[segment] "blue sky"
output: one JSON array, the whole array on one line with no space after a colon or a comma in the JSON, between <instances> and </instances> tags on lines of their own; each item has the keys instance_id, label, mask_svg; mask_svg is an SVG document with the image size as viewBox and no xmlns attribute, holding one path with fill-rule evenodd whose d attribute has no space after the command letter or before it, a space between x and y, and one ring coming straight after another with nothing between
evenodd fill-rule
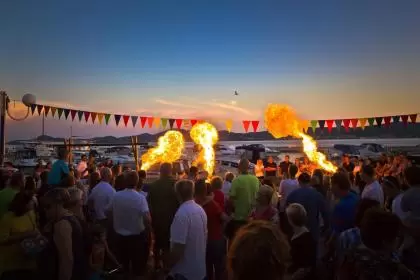
<instances>
[{"instance_id":1,"label":"blue sky","mask_svg":"<svg viewBox=\"0 0 420 280\"><path fill-rule=\"evenodd\" d=\"M420 1L356 1L200 1L3 1L0 5L2 13L0 56L0 87L17 99L27 92L35 93L39 102L89 110L128 114L150 114L160 116L184 118L245 119L261 119L265 105L270 102L291 104L303 117L310 119L344 118L417 112L420 101L420 16ZM39 119L33 118L21 123L9 123L10 137L29 137L39 134ZM138 133L139 129L121 129L73 124L82 134L88 128L90 135L124 135ZM48 134L62 136L67 135L71 122L48 120ZM241 96L233 97L233 90L238 90ZM241 129L239 123L234 129Z\"/></svg>"}]
</instances>

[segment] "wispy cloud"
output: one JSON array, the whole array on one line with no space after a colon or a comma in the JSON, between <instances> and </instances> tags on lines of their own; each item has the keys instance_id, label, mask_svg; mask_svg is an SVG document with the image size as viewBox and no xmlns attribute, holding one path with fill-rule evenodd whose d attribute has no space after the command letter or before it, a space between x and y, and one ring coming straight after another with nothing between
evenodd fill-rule
<instances>
[{"instance_id":1,"label":"wispy cloud","mask_svg":"<svg viewBox=\"0 0 420 280\"><path fill-rule=\"evenodd\" d=\"M188 108L194 109L198 109L197 106L186 104L181 103L177 102L169 101L161 99L155 99L155 102L160 104L165 105L177 107Z\"/></svg>"},{"instance_id":2,"label":"wispy cloud","mask_svg":"<svg viewBox=\"0 0 420 280\"><path fill-rule=\"evenodd\" d=\"M224 109L229 109L227 110L238 112L247 115L255 115L246 109L232 104L218 103L209 103L209 105L216 107L218 107Z\"/></svg>"}]
</instances>

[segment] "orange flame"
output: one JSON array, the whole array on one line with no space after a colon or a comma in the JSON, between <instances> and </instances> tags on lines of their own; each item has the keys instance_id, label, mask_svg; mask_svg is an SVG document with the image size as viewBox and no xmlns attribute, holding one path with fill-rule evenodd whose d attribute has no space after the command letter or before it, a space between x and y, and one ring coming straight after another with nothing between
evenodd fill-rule
<instances>
[{"instance_id":1,"label":"orange flame","mask_svg":"<svg viewBox=\"0 0 420 280\"><path fill-rule=\"evenodd\" d=\"M200 151L197 157L193 163L194 165L203 164L203 169L208 172L209 177L213 175L215 160L215 152L213 147L218 140L218 133L216 129L212 124L206 122L202 122L193 126L190 132L190 136L195 143L199 145Z\"/></svg>"},{"instance_id":2,"label":"orange flame","mask_svg":"<svg viewBox=\"0 0 420 280\"><path fill-rule=\"evenodd\" d=\"M183 136L180 132L171 130L166 132L163 136L159 137L157 147L150 149L141 157L142 163L141 170L148 170L152 166L157 163L161 163L166 162L171 163L176 161L181 157L184 146L184 140Z\"/></svg>"},{"instance_id":3,"label":"orange flame","mask_svg":"<svg viewBox=\"0 0 420 280\"><path fill-rule=\"evenodd\" d=\"M338 169L334 164L327 160L325 155L317 151L317 145L315 140L311 137L303 132L303 121L298 118L293 110L286 105L274 104L269 104L266 109L265 114L265 124L268 131L276 138L291 136L302 138L303 149L309 160L315 163L323 169L333 173Z\"/></svg>"}]
</instances>

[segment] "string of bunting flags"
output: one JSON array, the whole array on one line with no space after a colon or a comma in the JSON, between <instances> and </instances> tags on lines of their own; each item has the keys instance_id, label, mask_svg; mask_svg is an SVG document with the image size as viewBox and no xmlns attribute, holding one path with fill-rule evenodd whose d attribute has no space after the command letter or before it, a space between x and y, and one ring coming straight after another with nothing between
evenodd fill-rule
<instances>
[{"instance_id":1,"label":"string of bunting flags","mask_svg":"<svg viewBox=\"0 0 420 280\"><path fill-rule=\"evenodd\" d=\"M142 128L161 128L165 129L169 126L170 129L176 128L178 129L191 127L198 123L202 122L205 120L191 119L179 119L148 116L126 115L113 114L80 110L37 104L33 104L31 107L32 116L37 112L39 116L43 113L47 116L51 115L53 117L75 120L89 122L108 125L112 118L118 127L122 122L126 128L130 120L133 127L138 125ZM320 128L322 132L326 128L330 134L334 127L338 129L344 128L346 132L350 132L350 128L359 128L364 129L368 126L384 127L388 128L393 123L402 123L406 126L410 123L416 123L419 113L414 114L376 117L362 118L344 119L316 120L304 121L302 125L304 132L308 132L310 128L314 134L316 128ZM242 126L245 132L257 132L260 127L260 120L242 120ZM233 120L225 120L225 124L226 130L230 132L233 126Z\"/></svg>"}]
</instances>

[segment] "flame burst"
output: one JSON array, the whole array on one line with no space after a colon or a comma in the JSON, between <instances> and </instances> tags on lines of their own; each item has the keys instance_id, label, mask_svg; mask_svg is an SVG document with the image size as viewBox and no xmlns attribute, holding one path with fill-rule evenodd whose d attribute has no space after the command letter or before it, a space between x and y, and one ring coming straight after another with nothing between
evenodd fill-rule
<instances>
[{"instance_id":1,"label":"flame burst","mask_svg":"<svg viewBox=\"0 0 420 280\"><path fill-rule=\"evenodd\" d=\"M265 124L268 131L276 138L290 136L302 138L303 150L310 160L325 170L330 172L334 172L338 169L334 164L327 160L325 155L317 151L317 145L315 140L311 137L303 132L303 121L298 118L293 110L286 105L274 104L269 104L265 112Z\"/></svg>"},{"instance_id":2,"label":"flame burst","mask_svg":"<svg viewBox=\"0 0 420 280\"><path fill-rule=\"evenodd\" d=\"M184 140L183 136L180 132L171 130L166 132L163 136L159 137L157 147L150 149L141 157L142 163L141 170L148 170L152 166L157 163L161 163L166 162L171 163L176 161L181 157L184 146Z\"/></svg>"},{"instance_id":3,"label":"flame burst","mask_svg":"<svg viewBox=\"0 0 420 280\"><path fill-rule=\"evenodd\" d=\"M198 164L203 164L203 169L208 172L210 177L213 175L215 162L215 152L213 147L218 140L218 133L215 127L211 123L203 122L205 123L200 123L193 126L190 132L190 136L195 143L199 145L200 151L198 155L193 164L197 165Z\"/></svg>"}]
</instances>

